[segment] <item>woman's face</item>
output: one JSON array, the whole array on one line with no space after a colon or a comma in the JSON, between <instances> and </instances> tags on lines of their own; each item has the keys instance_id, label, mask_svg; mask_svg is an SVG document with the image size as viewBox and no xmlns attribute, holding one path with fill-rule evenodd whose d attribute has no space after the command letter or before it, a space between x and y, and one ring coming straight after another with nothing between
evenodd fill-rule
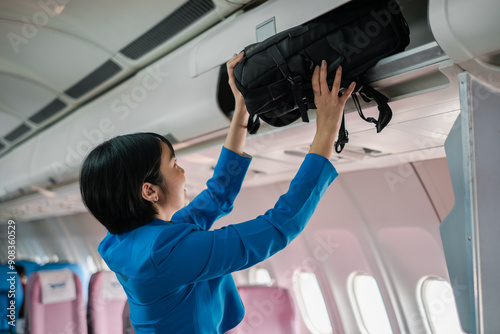
<instances>
[{"instance_id":1,"label":"woman's face","mask_svg":"<svg viewBox=\"0 0 500 334\"><path fill-rule=\"evenodd\" d=\"M166 144L162 143L162 156L160 169L163 179L163 187L165 192L159 196L158 205L169 210L175 210L174 212L184 207L188 202L185 186L186 181L184 169L177 165L176 160L172 152Z\"/></svg>"}]
</instances>

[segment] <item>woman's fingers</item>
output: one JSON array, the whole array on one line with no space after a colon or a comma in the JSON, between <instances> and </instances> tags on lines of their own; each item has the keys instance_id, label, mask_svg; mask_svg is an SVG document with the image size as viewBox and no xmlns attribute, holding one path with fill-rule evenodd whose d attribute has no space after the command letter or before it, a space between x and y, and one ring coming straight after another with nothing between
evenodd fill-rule
<instances>
[{"instance_id":1,"label":"woman's fingers","mask_svg":"<svg viewBox=\"0 0 500 334\"><path fill-rule=\"evenodd\" d=\"M340 99L341 103L345 104L347 100L354 90L356 85L355 81L354 83L353 81L348 88L342 95Z\"/></svg>"},{"instance_id":2,"label":"woman's fingers","mask_svg":"<svg viewBox=\"0 0 500 334\"><path fill-rule=\"evenodd\" d=\"M327 80L327 64L325 60L322 60L320 72L320 92L323 94L330 91L328 87Z\"/></svg>"},{"instance_id":3,"label":"woman's fingers","mask_svg":"<svg viewBox=\"0 0 500 334\"><path fill-rule=\"evenodd\" d=\"M240 59L243 59L244 54L243 50L240 54L234 54L232 58L226 63L228 70L234 68L238 62L242 60Z\"/></svg>"},{"instance_id":4,"label":"woman's fingers","mask_svg":"<svg viewBox=\"0 0 500 334\"><path fill-rule=\"evenodd\" d=\"M244 54L243 50L241 53L237 55L235 53L233 56L226 64L227 69L230 80L234 75L234 68L243 58Z\"/></svg>"},{"instance_id":5,"label":"woman's fingers","mask_svg":"<svg viewBox=\"0 0 500 334\"><path fill-rule=\"evenodd\" d=\"M338 94L340 87L341 82L342 70L341 66L339 65L336 71L336 72L332 88L332 92L335 94Z\"/></svg>"},{"instance_id":6,"label":"woman's fingers","mask_svg":"<svg viewBox=\"0 0 500 334\"><path fill-rule=\"evenodd\" d=\"M320 71L320 67L318 66L316 66L313 73L312 78L312 84L313 92L315 96L320 96L321 94L321 90L319 81Z\"/></svg>"},{"instance_id":7,"label":"woman's fingers","mask_svg":"<svg viewBox=\"0 0 500 334\"><path fill-rule=\"evenodd\" d=\"M312 80L312 86L314 94L319 97L326 92L332 94L335 99L338 97L338 93L340 89L342 73L342 69L340 64L336 71L334 80L331 92L328 86L327 79L327 64L325 60L323 60L321 66L316 66L313 73ZM342 101L344 104L355 88L355 82L352 82L346 91L338 101Z\"/></svg>"},{"instance_id":8,"label":"woman's fingers","mask_svg":"<svg viewBox=\"0 0 500 334\"><path fill-rule=\"evenodd\" d=\"M240 96L241 94L237 89L235 85L234 68L243 58L244 57L244 53L243 51L239 53L241 54L234 54L233 56L226 64L228 75L228 82L234 95L236 96Z\"/></svg>"}]
</instances>

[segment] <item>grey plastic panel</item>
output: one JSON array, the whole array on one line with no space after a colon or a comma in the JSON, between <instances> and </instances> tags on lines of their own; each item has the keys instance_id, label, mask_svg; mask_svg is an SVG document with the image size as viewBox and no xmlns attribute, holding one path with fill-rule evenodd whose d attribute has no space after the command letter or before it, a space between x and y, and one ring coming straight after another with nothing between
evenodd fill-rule
<instances>
[{"instance_id":1,"label":"grey plastic panel","mask_svg":"<svg viewBox=\"0 0 500 334\"><path fill-rule=\"evenodd\" d=\"M463 329L470 333L500 333L500 323L498 312L500 305L500 291L498 284L500 273L500 244L498 239L500 235L500 207L497 202L500 197L500 176L497 171L500 161L500 115L499 111L500 93L474 79L467 73L460 74L461 115L454 126L445 144L449 168L455 194L455 205L440 227L451 283L453 288Z\"/></svg>"}]
</instances>

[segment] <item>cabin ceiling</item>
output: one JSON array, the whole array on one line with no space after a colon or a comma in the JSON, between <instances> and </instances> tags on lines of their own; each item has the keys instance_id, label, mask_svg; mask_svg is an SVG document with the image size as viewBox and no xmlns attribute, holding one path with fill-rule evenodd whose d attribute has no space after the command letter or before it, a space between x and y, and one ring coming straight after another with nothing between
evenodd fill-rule
<instances>
[{"instance_id":1,"label":"cabin ceiling","mask_svg":"<svg viewBox=\"0 0 500 334\"><path fill-rule=\"evenodd\" d=\"M150 63L199 34L250 1L200 0L171 0L167 1L151 0L144 2L125 0L103 0L73 1L67 0L33 1L2 0L0 7L0 157L27 139L42 131L61 118L133 74Z\"/></svg>"},{"instance_id":2,"label":"cabin ceiling","mask_svg":"<svg viewBox=\"0 0 500 334\"><path fill-rule=\"evenodd\" d=\"M5 0L0 3L0 127L0 159L19 147L20 143L42 132L60 119L124 81L135 73L215 24L248 1L215 1L215 8L211 9L207 1L161 1L153 0L143 3L126 0L73 2L58 0L60 5L42 9L40 3L55 4L57 0L45 2ZM460 110L456 75L463 70L453 63L434 40L428 26L421 21L426 21L426 0L408 1L409 12L404 14L415 34L407 51L383 60L368 73L369 80L373 86L391 98L390 105L394 113L391 123L379 134L372 125L361 120L351 100L346 105L346 124L350 139L343 152L332 157L332 162L340 173L367 169L380 168L445 157L444 142ZM299 121L284 128L272 128L263 123L258 135L248 137L246 151L254 157L244 185L250 187L291 179L309 149L315 130L315 112L309 111L311 123L306 124ZM71 182L51 186L34 184L28 189L13 189L8 196L0 199L0 218L25 221L86 211L80 199L77 182L75 177ZM180 165L186 169L188 194L191 198L204 188L206 181L211 175L227 130L222 130L175 144ZM147 35L157 26L180 11L187 5L189 14L197 4L209 12L194 17L195 24L176 35L168 37L169 33L158 34L171 39L153 49L149 43L158 35ZM378 117L377 105L361 102L366 116ZM30 36L28 22L40 21ZM142 36L147 36L144 42L136 42ZM417 12L414 7L419 4L421 8Z\"/></svg>"}]
</instances>

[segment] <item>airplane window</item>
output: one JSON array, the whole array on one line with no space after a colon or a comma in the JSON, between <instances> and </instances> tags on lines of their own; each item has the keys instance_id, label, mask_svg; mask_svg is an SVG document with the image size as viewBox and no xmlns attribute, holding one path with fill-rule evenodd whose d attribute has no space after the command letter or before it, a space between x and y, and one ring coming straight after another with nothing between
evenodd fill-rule
<instances>
[{"instance_id":1,"label":"airplane window","mask_svg":"<svg viewBox=\"0 0 500 334\"><path fill-rule=\"evenodd\" d=\"M445 280L433 278L425 278L420 285L421 306L423 306L423 315L428 321L430 330L433 334L450 333L464 333L461 328L457 311L456 304L452 288L449 282Z\"/></svg>"},{"instance_id":2,"label":"airplane window","mask_svg":"<svg viewBox=\"0 0 500 334\"><path fill-rule=\"evenodd\" d=\"M94 273L98 271L96 264L94 260L91 255L87 255L86 260L88 270L90 273Z\"/></svg>"},{"instance_id":3,"label":"airplane window","mask_svg":"<svg viewBox=\"0 0 500 334\"><path fill-rule=\"evenodd\" d=\"M362 332L366 334L393 333L391 327L383 300L377 283L374 277L366 274L355 274L350 277L349 292L351 301L358 324Z\"/></svg>"},{"instance_id":4,"label":"airplane window","mask_svg":"<svg viewBox=\"0 0 500 334\"><path fill-rule=\"evenodd\" d=\"M252 285L264 285L271 286L273 283L273 281L268 270L264 268L256 267L252 267L249 272L249 283Z\"/></svg>"},{"instance_id":5,"label":"airplane window","mask_svg":"<svg viewBox=\"0 0 500 334\"><path fill-rule=\"evenodd\" d=\"M110 271L110 270L108 266L105 261L101 258L101 267L102 269L100 270L106 271Z\"/></svg>"},{"instance_id":6,"label":"airplane window","mask_svg":"<svg viewBox=\"0 0 500 334\"><path fill-rule=\"evenodd\" d=\"M332 333L332 328L331 324L324 299L316 276L314 273L310 272L297 271L294 276L293 284L302 316L306 325L311 332L315 334L328 334Z\"/></svg>"}]
</instances>

